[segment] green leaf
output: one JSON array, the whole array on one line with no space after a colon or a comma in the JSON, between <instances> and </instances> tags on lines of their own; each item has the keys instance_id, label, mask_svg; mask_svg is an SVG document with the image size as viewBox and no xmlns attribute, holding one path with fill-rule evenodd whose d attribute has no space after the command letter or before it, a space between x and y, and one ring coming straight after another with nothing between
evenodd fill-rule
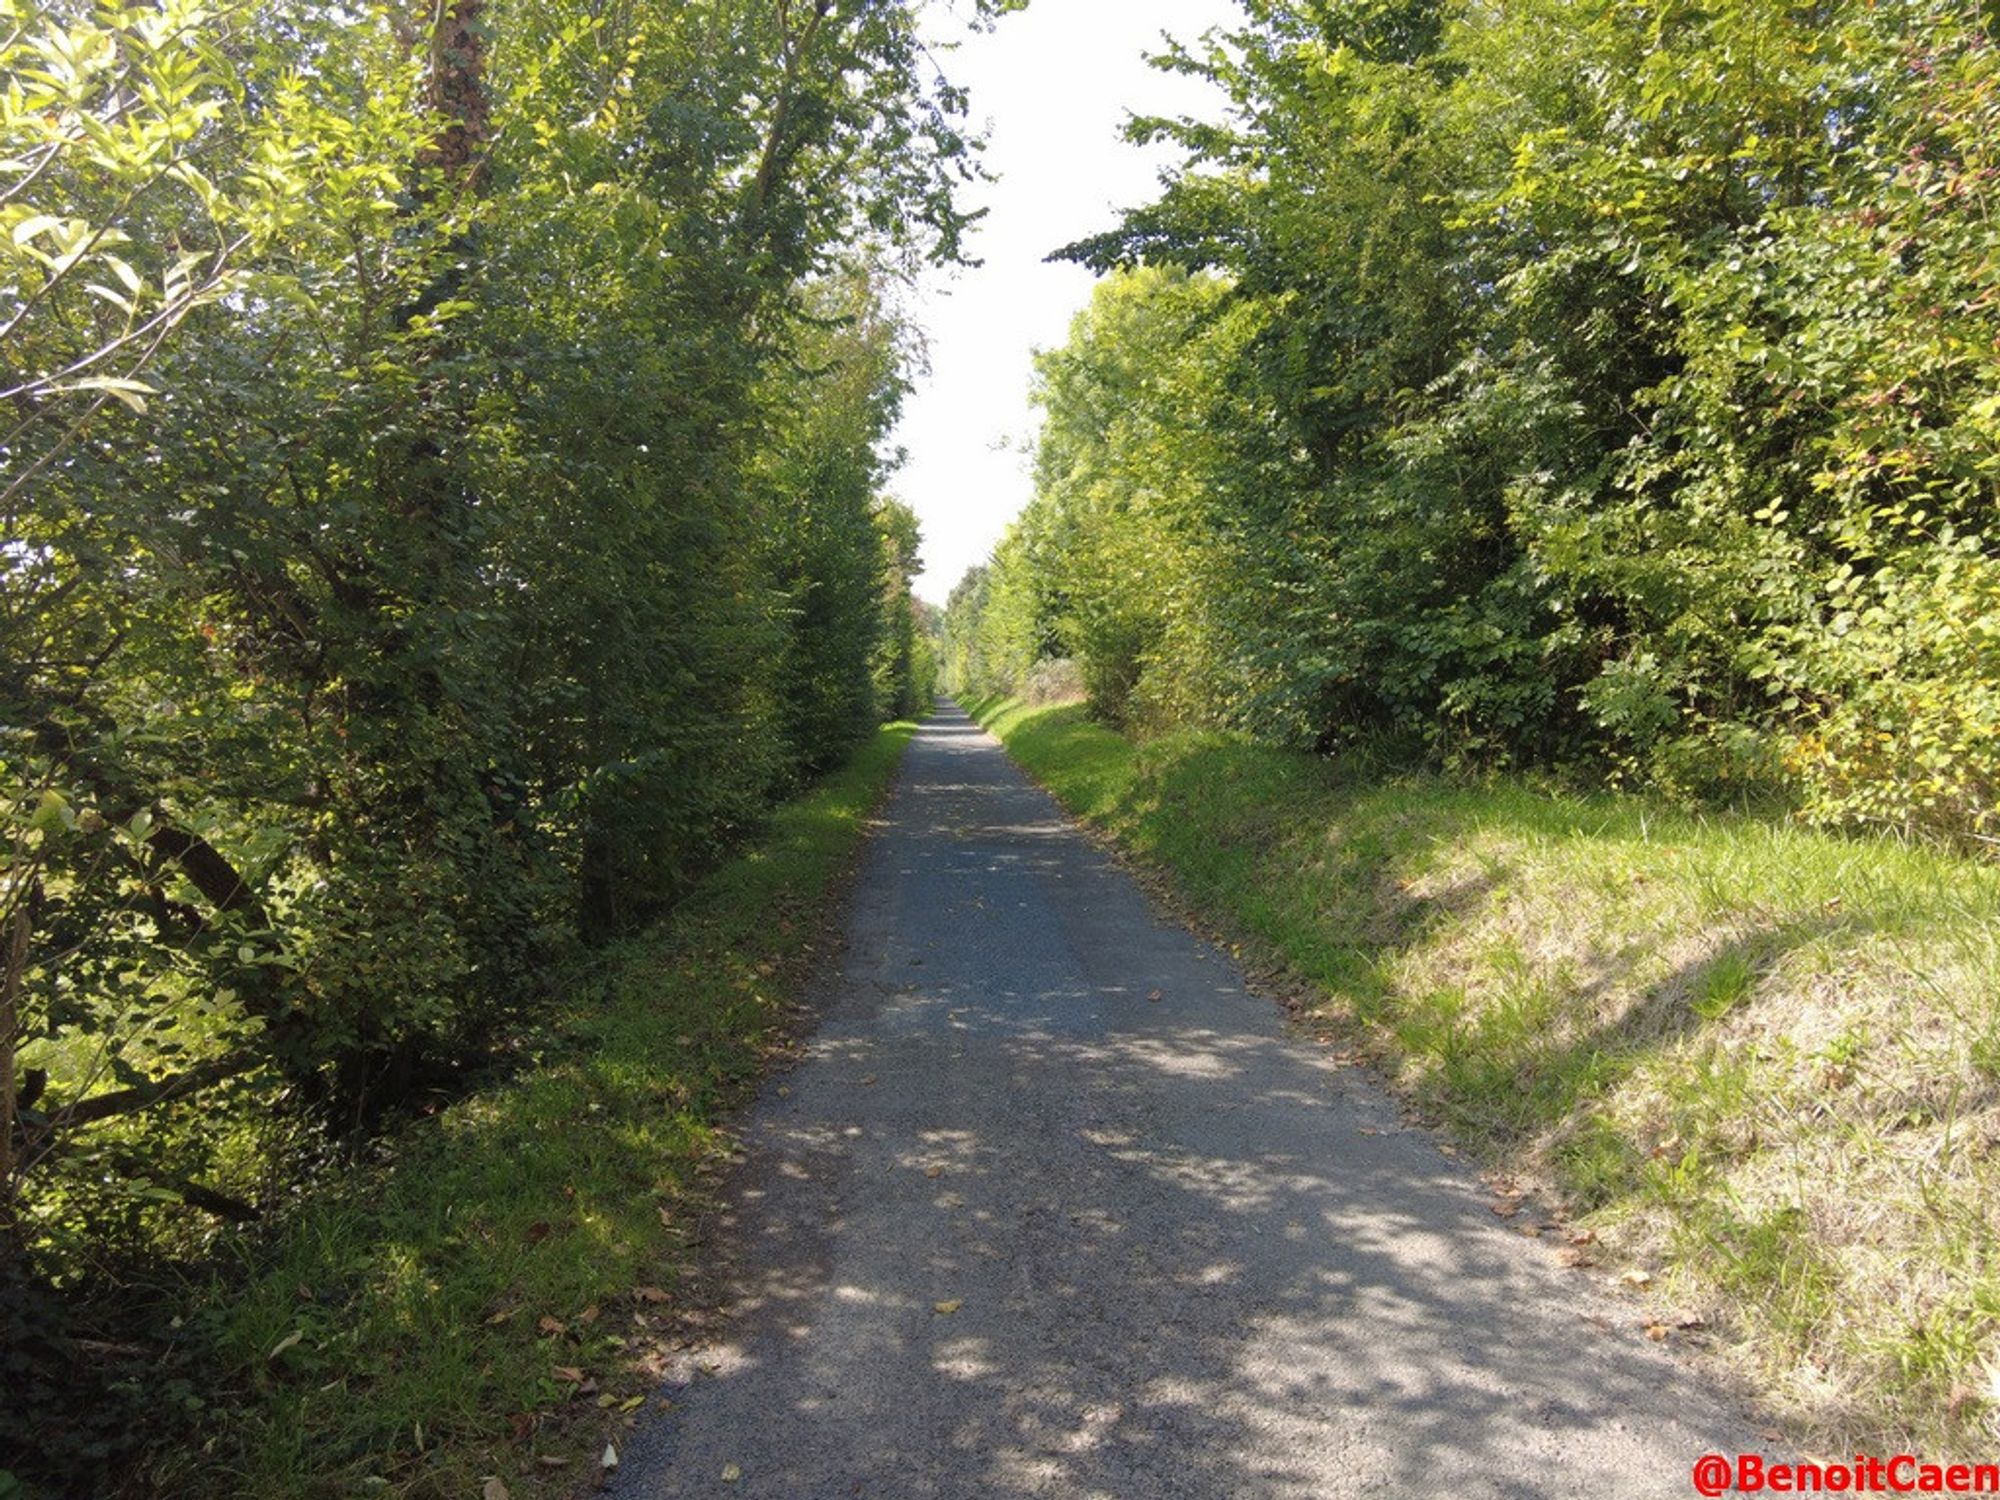
<instances>
[{"instance_id":1,"label":"green leaf","mask_svg":"<svg viewBox=\"0 0 2000 1500\"><path fill-rule=\"evenodd\" d=\"M144 396L158 393L156 388L138 380L122 377L99 376L85 378L54 387L59 392L101 392L115 398L137 413L143 414L147 409Z\"/></svg>"},{"instance_id":2,"label":"green leaf","mask_svg":"<svg viewBox=\"0 0 2000 1500\"><path fill-rule=\"evenodd\" d=\"M76 824L76 815L67 800L53 788L42 791L36 810L29 820L29 829L48 835L74 828Z\"/></svg>"},{"instance_id":3,"label":"green leaf","mask_svg":"<svg viewBox=\"0 0 2000 1500\"><path fill-rule=\"evenodd\" d=\"M26 245L28 241L52 230L61 229L65 223L63 219L47 214L34 214L18 222L12 230L12 241L17 247Z\"/></svg>"}]
</instances>

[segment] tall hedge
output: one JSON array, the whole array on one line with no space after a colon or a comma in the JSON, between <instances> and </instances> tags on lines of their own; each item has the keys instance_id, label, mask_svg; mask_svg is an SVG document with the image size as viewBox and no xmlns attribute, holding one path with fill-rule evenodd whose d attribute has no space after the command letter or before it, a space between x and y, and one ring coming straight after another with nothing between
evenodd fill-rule
<instances>
[{"instance_id":1,"label":"tall hedge","mask_svg":"<svg viewBox=\"0 0 2000 1500\"><path fill-rule=\"evenodd\" d=\"M1113 716L1227 724L1326 751L1368 740L1441 762L1562 764L1692 797L1781 798L1816 818L1990 844L2000 832L2000 530L2000 340L1995 340L2000 62L1981 9L1961 0L1510 1L1479 6L1423 0L1248 1L1243 26L1162 60L1215 82L1232 107L1223 125L1140 120L1134 135L1178 141L1188 156L1159 199L1069 253L1111 274L1039 379L1047 417L1035 500L947 629L963 674L1003 681L1040 656L1075 655L1098 706Z\"/></svg>"},{"instance_id":2,"label":"tall hedge","mask_svg":"<svg viewBox=\"0 0 2000 1500\"><path fill-rule=\"evenodd\" d=\"M977 172L962 100L922 49L913 4L453 0L438 9L253 0L0 0L0 330L7 349L0 499L0 1312L33 1285L76 1299L285 1209L332 1140L352 1140L450 1080L531 1019L582 944L625 932L672 904L759 812L922 696L910 640L914 523L880 498L907 360L890 293L920 265L960 255L959 186Z\"/></svg>"}]
</instances>

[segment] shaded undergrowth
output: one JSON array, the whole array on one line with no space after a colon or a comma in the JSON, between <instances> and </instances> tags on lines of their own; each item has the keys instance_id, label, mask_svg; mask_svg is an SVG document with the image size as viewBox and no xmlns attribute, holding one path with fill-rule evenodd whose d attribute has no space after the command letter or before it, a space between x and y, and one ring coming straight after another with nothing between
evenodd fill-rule
<instances>
[{"instance_id":1,"label":"shaded undergrowth","mask_svg":"<svg viewBox=\"0 0 2000 1500\"><path fill-rule=\"evenodd\" d=\"M139 1486L150 1492L216 1495L453 1497L480 1494L494 1478L513 1496L566 1492L589 1480L652 1390L659 1337L678 1315L679 1287L694 1258L690 1237L708 1184L731 1149L718 1117L744 1094L794 1024L793 993L823 942L826 907L913 730L902 723L885 728L846 768L776 814L752 846L709 878L664 924L610 951L597 981L577 994L530 1067L475 1091L401 1133L384 1156L313 1199L246 1254L252 1263L188 1292L183 1327L207 1394L184 1442L156 1451Z\"/></svg>"}]
</instances>

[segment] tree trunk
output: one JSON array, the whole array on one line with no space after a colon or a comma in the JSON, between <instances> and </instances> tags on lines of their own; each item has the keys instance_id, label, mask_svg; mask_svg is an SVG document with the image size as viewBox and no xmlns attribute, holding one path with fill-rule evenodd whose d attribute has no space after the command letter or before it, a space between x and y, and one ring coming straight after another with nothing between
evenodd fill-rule
<instances>
[{"instance_id":1,"label":"tree trunk","mask_svg":"<svg viewBox=\"0 0 2000 1500\"><path fill-rule=\"evenodd\" d=\"M7 924L0 960L0 1260L10 1260L18 1247L15 1204L17 1092L16 1051L20 1038L19 1003L30 938L30 891L24 889Z\"/></svg>"}]
</instances>

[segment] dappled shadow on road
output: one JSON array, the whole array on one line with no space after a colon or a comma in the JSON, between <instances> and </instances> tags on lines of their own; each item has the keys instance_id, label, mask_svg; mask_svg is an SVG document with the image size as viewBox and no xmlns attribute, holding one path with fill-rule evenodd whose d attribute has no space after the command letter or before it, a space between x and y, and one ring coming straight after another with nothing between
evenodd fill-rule
<instances>
[{"instance_id":1,"label":"dappled shadow on road","mask_svg":"<svg viewBox=\"0 0 2000 1500\"><path fill-rule=\"evenodd\" d=\"M949 1074L959 1127L891 1101L918 1049L845 1038L823 1051L821 1081L760 1140L770 1166L744 1194L737 1224L748 1262L733 1337L683 1401L749 1407L718 1448L703 1423L698 1452L681 1454L690 1482L737 1463L756 1494L816 1494L836 1474L867 1481L864 1494L1322 1495L1331 1465L1358 1490L1531 1496L1591 1492L1592 1477L1655 1468L1664 1494L1685 1458L1625 1425L1657 1407L1664 1370L1635 1340L1583 1324L1445 1159L1387 1115L1326 1105L1327 1082L1290 1055L1292 1045L1183 1026L1084 1040L1066 1035L1060 1013L1088 999L1073 993L1019 995L1050 1016L964 1006L949 986L900 1000L971 1039ZM1066 1091L1035 1119L1004 1096L1054 1087ZM1606 1451L1577 1455L1576 1433L1607 1433ZM1568 1482L1542 1466L1569 1458Z\"/></svg>"},{"instance_id":2,"label":"dappled shadow on road","mask_svg":"<svg viewBox=\"0 0 2000 1500\"><path fill-rule=\"evenodd\" d=\"M735 1256L737 1285L728 1331L679 1370L672 1411L628 1452L621 1495L709 1494L726 1470L742 1496L1317 1496L1336 1494L1527 1496L1683 1494L1692 1456L1742 1439L1633 1328L1601 1328L1548 1247L1523 1237L1534 1212L1503 1223L1474 1182L1366 1083L1281 1027L1220 957L1159 922L1141 895L993 754L990 742L952 726L926 732L858 897L853 942L807 1063L767 1096L750 1124L751 1161L719 1238Z\"/></svg>"}]
</instances>

